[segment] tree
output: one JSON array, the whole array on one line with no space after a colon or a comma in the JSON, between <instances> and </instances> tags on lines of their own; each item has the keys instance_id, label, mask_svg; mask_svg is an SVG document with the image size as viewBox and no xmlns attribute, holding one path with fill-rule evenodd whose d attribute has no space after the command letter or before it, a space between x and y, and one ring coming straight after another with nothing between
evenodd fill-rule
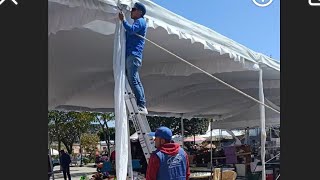
<instances>
[{"instance_id":1,"label":"tree","mask_svg":"<svg viewBox=\"0 0 320 180\"><path fill-rule=\"evenodd\" d=\"M151 131L153 131L154 132L157 128L161 126L165 126L171 129L174 135L175 134L181 134L181 118L169 117L150 116L149 116L147 116L148 121Z\"/></svg>"},{"instance_id":2,"label":"tree","mask_svg":"<svg viewBox=\"0 0 320 180\"><path fill-rule=\"evenodd\" d=\"M191 119L184 119L184 135L187 136L191 136L191 134L194 138L194 144L195 142L195 137L196 135L205 133L208 127L209 123L209 121L207 119L203 118L193 118Z\"/></svg>"},{"instance_id":3,"label":"tree","mask_svg":"<svg viewBox=\"0 0 320 180\"><path fill-rule=\"evenodd\" d=\"M67 112L69 123L66 123L65 135L63 141L62 141L65 145L69 153L72 153L72 147L74 143L74 141L75 143L78 139L80 142L81 134L86 133L89 129L92 121L94 121L94 116L92 113L88 112ZM80 152L81 150L81 142L80 144ZM69 145L69 149L68 147Z\"/></svg>"},{"instance_id":4,"label":"tree","mask_svg":"<svg viewBox=\"0 0 320 180\"><path fill-rule=\"evenodd\" d=\"M113 140L115 140L115 128L113 127L109 127L109 131L110 141ZM99 130L97 134L98 135L100 140L104 140L104 139L106 135L104 134L106 133L101 130ZM135 132L134 130L133 134Z\"/></svg>"},{"instance_id":5,"label":"tree","mask_svg":"<svg viewBox=\"0 0 320 180\"><path fill-rule=\"evenodd\" d=\"M59 145L61 141L64 144L69 154L73 153L72 152L72 147L74 143L78 140L80 141L80 138L81 134L87 132L89 128L91 123L94 119L94 117L92 113L86 112L77 112L69 111L71 112L53 111L49 111L48 113L49 125L49 133L52 139L58 141ZM60 144L58 148L60 151Z\"/></svg>"},{"instance_id":6,"label":"tree","mask_svg":"<svg viewBox=\"0 0 320 180\"><path fill-rule=\"evenodd\" d=\"M61 144L64 134L65 133L61 130L64 128L64 123L66 118L66 114L65 112L57 111L49 111L48 114L48 129L50 141L50 145L52 141L57 141L58 143L58 151L62 150L61 149Z\"/></svg>"},{"instance_id":7,"label":"tree","mask_svg":"<svg viewBox=\"0 0 320 180\"><path fill-rule=\"evenodd\" d=\"M166 126L172 130L173 134L177 135L177 134L181 135L181 118L169 117L163 117L155 116L153 117L149 116L147 117L150 127L151 131L155 131L158 127L162 126ZM209 123L207 119L203 118L193 118L191 119L184 119L184 135L187 136L194 136L198 134L202 134L207 130Z\"/></svg>"},{"instance_id":8,"label":"tree","mask_svg":"<svg viewBox=\"0 0 320 180\"><path fill-rule=\"evenodd\" d=\"M102 138L106 141L107 145L108 151L110 154L110 128L109 128L107 123L109 123L107 122L114 119L114 113L94 113L95 118L95 122L98 122L100 125L102 132L104 138Z\"/></svg>"},{"instance_id":9,"label":"tree","mask_svg":"<svg viewBox=\"0 0 320 180\"><path fill-rule=\"evenodd\" d=\"M86 152L87 153L88 153L90 158L92 158L92 157L95 152L97 148L97 146L99 143L99 139L98 135L94 134L91 134L85 133L81 135L81 145Z\"/></svg>"}]
</instances>

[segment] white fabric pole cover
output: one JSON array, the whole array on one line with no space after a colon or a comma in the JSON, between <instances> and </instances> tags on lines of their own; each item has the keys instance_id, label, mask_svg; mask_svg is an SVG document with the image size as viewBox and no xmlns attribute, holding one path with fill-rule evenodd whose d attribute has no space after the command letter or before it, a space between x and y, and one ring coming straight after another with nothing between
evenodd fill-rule
<instances>
[{"instance_id":1,"label":"white fabric pole cover","mask_svg":"<svg viewBox=\"0 0 320 180\"><path fill-rule=\"evenodd\" d=\"M213 165L213 160L212 157L213 159L213 155L212 140L212 132L213 124L213 120L214 119L210 118L210 123L209 121L210 129L210 170L212 173Z\"/></svg>"},{"instance_id":2,"label":"white fabric pole cover","mask_svg":"<svg viewBox=\"0 0 320 180\"><path fill-rule=\"evenodd\" d=\"M133 169L131 161L132 162L131 146L131 143L129 139L128 146L128 176L131 177L127 179L129 180L133 180L134 179L133 176ZM128 135L130 135L130 131L129 126L128 127ZM130 140L130 136L128 137ZM129 124L129 121L128 122Z\"/></svg>"},{"instance_id":3,"label":"white fabric pole cover","mask_svg":"<svg viewBox=\"0 0 320 180\"><path fill-rule=\"evenodd\" d=\"M128 152L128 125L126 107L124 96L125 88L125 33L122 25L119 20L116 25L114 44L113 61L114 83L115 81L114 96L115 123L116 135L115 133L116 155L116 172L117 180L126 180L127 176Z\"/></svg>"},{"instance_id":4,"label":"white fabric pole cover","mask_svg":"<svg viewBox=\"0 0 320 180\"><path fill-rule=\"evenodd\" d=\"M266 180L265 163L265 146L266 138L265 121L265 106L264 106L260 104L260 111L261 129L261 153L262 171L262 180ZM263 104L264 102L264 95L263 88L262 73L262 69L260 69L259 72L259 99Z\"/></svg>"},{"instance_id":5,"label":"white fabric pole cover","mask_svg":"<svg viewBox=\"0 0 320 180\"><path fill-rule=\"evenodd\" d=\"M184 148L184 124L183 115L181 115L181 129L182 143L182 148Z\"/></svg>"}]
</instances>

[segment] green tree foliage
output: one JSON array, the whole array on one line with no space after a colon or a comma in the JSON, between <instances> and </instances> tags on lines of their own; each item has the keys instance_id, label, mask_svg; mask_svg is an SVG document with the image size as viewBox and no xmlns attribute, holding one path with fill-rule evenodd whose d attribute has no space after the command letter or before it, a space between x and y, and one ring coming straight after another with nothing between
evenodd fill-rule
<instances>
[{"instance_id":1,"label":"green tree foliage","mask_svg":"<svg viewBox=\"0 0 320 180\"><path fill-rule=\"evenodd\" d=\"M77 112L69 111L71 112L53 111L49 111L48 113L49 125L48 124L49 130L49 135L51 140L54 141L58 141L59 145L61 141L64 144L69 154L72 154L72 147L75 142L79 141L81 133L86 133L90 127L91 122L95 119L92 113L88 112ZM60 151L60 144L58 148Z\"/></svg>"},{"instance_id":2,"label":"green tree foliage","mask_svg":"<svg viewBox=\"0 0 320 180\"><path fill-rule=\"evenodd\" d=\"M207 131L209 123L209 120L204 118L193 118L191 119L184 119L184 134L185 136L189 136L193 135L194 136L199 134L203 134Z\"/></svg>"},{"instance_id":3,"label":"green tree foliage","mask_svg":"<svg viewBox=\"0 0 320 180\"><path fill-rule=\"evenodd\" d=\"M110 151L110 140L112 131L110 127L108 127L108 121L113 120L114 120L114 113L93 113L95 120L94 121L99 123L99 124L101 128L100 135L102 134L103 140L106 141L108 150L109 153Z\"/></svg>"},{"instance_id":4,"label":"green tree foliage","mask_svg":"<svg viewBox=\"0 0 320 180\"><path fill-rule=\"evenodd\" d=\"M67 118L65 112L57 111L49 111L48 114L48 129L50 140L50 144L54 141L58 142L58 151L62 150L61 149L61 142L64 136L64 132L62 130L64 127L65 119Z\"/></svg>"},{"instance_id":5,"label":"green tree foliage","mask_svg":"<svg viewBox=\"0 0 320 180\"><path fill-rule=\"evenodd\" d=\"M165 126L171 129L175 135L181 135L181 118L170 117L148 116L148 120L151 130L151 131L155 131L158 127L163 126ZM184 119L184 136L189 136L193 135L194 136L198 134L202 134L205 133L208 127L209 123L207 119L203 118L193 118L191 119Z\"/></svg>"},{"instance_id":6,"label":"green tree foliage","mask_svg":"<svg viewBox=\"0 0 320 180\"><path fill-rule=\"evenodd\" d=\"M99 139L98 135L94 134L91 134L85 133L81 135L81 145L83 149L84 149L87 154L89 154L90 159L92 159L93 158L95 153L97 149L97 145L99 144Z\"/></svg>"},{"instance_id":7,"label":"green tree foliage","mask_svg":"<svg viewBox=\"0 0 320 180\"><path fill-rule=\"evenodd\" d=\"M115 128L113 127L109 127L109 130L110 140L115 140ZM104 132L103 133L100 129L97 134L99 136L100 140L103 140L105 135ZM135 132L134 130L133 134Z\"/></svg>"}]
</instances>

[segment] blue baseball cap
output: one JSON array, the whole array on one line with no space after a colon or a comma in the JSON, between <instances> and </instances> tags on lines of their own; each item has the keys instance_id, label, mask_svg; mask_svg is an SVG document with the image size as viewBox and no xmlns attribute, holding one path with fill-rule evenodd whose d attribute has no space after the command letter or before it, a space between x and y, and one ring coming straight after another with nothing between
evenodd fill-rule
<instances>
[{"instance_id":1,"label":"blue baseball cap","mask_svg":"<svg viewBox=\"0 0 320 180\"><path fill-rule=\"evenodd\" d=\"M168 127L162 126L163 127L159 127L155 132L150 132L149 135L152 136L161 138L167 140L171 140L172 138L172 132Z\"/></svg>"},{"instance_id":2,"label":"blue baseball cap","mask_svg":"<svg viewBox=\"0 0 320 180\"><path fill-rule=\"evenodd\" d=\"M141 11L142 13L142 15L143 17L146 13L146 8L142 3L138 2L137 1L134 5L134 9L135 8Z\"/></svg>"}]
</instances>

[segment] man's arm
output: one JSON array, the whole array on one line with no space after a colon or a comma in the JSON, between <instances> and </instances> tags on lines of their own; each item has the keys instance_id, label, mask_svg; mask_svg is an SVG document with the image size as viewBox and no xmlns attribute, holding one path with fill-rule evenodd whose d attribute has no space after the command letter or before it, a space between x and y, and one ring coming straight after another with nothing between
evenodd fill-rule
<instances>
[{"instance_id":1,"label":"man's arm","mask_svg":"<svg viewBox=\"0 0 320 180\"><path fill-rule=\"evenodd\" d=\"M186 161L187 166L186 169L186 180L189 180L190 174L190 166L188 156L188 155L185 151Z\"/></svg>"},{"instance_id":2,"label":"man's arm","mask_svg":"<svg viewBox=\"0 0 320 180\"><path fill-rule=\"evenodd\" d=\"M72 162L71 157L72 156L68 155L68 165Z\"/></svg>"},{"instance_id":3,"label":"man's arm","mask_svg":"<svg viewBox=\"0 0 320 180\"><path fill-rule=\"evenodd\" d=\"M121 11L118 15L119 16L119 20L123 22L123 25L127 32L132 34L135 33L139 32L141 30L146 27L145 23L140 22L142 21L141 19L137 20L131 25L124 19L124 15Z\"/></svg>"},{"instance_id":4,"label":"man's arm","mask_svg":"<svg viewBox=\"0 0 320 180\"><path fill-rule=\"evenodd\" d=\"M144 28L145 28L143 24L142 25L141 20L137 20L131 25L125 20L121 21L123 22L123 25L125 29L127 32L133 34L131 33L136 33L138 32Z\"/></svg>"},{"instance_id":5,"label":"man's arm","mask_svg":"<svg viewBox=\"0 0 320 180\"><path fill-rule=\"evenodd\" d=\"M160 165L160 161L158 157L154 154L153 153L150 157L147 169L146 176L146 180L155 180L157 179L157 175Z\"/></svg>"},{"instance_id":6,"label":"man's arm","mask_svg":"<svg viewBox=\"0 0 320 180\"><path fill-rule=\"evenodd\" d=\"M59 162L62 167L63 164L63 159L61 155L59 158Z\"/></svg>"}]
</instances>

